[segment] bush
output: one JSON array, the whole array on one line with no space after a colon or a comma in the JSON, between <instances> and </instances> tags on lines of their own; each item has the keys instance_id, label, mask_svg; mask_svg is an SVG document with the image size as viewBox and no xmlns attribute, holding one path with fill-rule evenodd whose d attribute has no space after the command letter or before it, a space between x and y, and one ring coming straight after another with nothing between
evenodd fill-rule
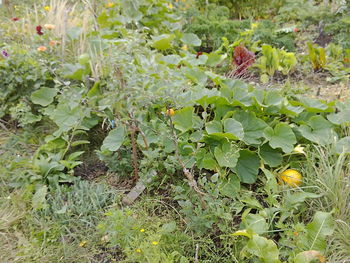
<instances>
[{"instance_id":1,"label":"bush","mask_svg":"<svg viewBox=\"0 0 350 263\"><path fill-rule=\"evenodd\" d=\"M0 118L10 113L10 109L17 106L19 104L23 105L32 106L29 102L29 98L32 93L42 87L48 87L50 88L55 86L54 77L54 71L56 66L56 62L50 62L42 58L35 52L30 53L23 49L13 46L1 48L8 53L8 57L0 57L0 77L1 81L0 86Z\"/></svg>"},{"instance_id":2,"label":"bush","mask_svg":"<svg viewBox=\"0 0 350 263\"><path fill-rule=\"evenodd\" d=\"M210 50L218 48L222 42L222 38L225 37L232 43L240 37L240 33L246 29L250 28L250 20L231 20L229 16L229 9L224 6L219 6L212 4L207 7L207 14L198 10L194 8L188 11L187 16L188 22L185 26L184 30L187 32L194 33L200 37L202 41L202 47Z\"/></svg>"}]
</instances>

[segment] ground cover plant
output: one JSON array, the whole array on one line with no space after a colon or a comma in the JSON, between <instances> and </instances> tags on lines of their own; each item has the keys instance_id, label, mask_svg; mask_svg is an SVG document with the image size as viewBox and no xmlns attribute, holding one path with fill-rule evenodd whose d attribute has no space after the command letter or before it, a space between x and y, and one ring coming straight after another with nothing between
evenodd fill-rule
<instances>
[{"instance_id":1,"label":"ground cover plant","mask_svg":"<svg viewBox=\"0 0 350 263\"><path fill-rule=\"evenodd\" d=\"M0 262L7 262L242 262L289 263L314 262L350 262L350 255L350 188L349 167L350 145L350 106L349 97L350 51L346 38L348 31L342 25L347 23L350 1L267 1L258 6L257 1L125 0L84 0L80 1L54 0L45 2L8 0L0 2L1 21L0 36L0 128Z\"/></svg>"}]
</instances>

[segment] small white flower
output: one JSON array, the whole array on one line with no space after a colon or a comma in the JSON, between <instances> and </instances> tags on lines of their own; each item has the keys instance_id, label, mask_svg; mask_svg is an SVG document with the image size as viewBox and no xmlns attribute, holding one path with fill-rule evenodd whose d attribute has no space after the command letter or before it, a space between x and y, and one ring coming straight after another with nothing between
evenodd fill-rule
<instances>
[{"instance_id":1,"label":"small white flower","mask_svg":"<svg viewBox=\"0 0 350 263\"><path fill-rule=\"evenodd\" d=\"M298 145L294 148L293 152L302 154L306 155L306 154L304 150L305 147L302 147L300 144Z\"/></svg>"}]
</instances>

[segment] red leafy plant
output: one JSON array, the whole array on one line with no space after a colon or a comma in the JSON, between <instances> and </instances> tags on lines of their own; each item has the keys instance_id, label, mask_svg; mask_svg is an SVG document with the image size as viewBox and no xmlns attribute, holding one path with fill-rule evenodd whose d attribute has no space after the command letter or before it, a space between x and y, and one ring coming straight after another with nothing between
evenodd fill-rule
<instances>
[{"instance_id":1,"label":"red leafy plant","mask_svg":"<svg viewBox=\"0 0 350 263\"><path fill-rule=\"evenodd\" d=\"M246 47L242 46L237 46L236 48L235 46L233 57L233 62L236 66L235 73L234 71L234 76L240 76L244 75L247 71L247 70L255 61L255 54L247 49Z\"/></svg>"}]
</instances>

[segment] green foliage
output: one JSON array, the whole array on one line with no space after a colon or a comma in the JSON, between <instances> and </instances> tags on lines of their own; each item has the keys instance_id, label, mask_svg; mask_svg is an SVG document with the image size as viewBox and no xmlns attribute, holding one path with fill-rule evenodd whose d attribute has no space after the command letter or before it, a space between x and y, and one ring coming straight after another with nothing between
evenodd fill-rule
<instances>
[{"instance_id":1,"label":"green foliage","mask_svg":"<svg viewBox=\"0 0 350 263\"><path fill-rule=\"evenodd\" d=\"M269 240L256 234L252 235L242 231L237 232L232 235L241 235L248 236L249 240L241 253L244 255L244 254L248 254L256 256L261 262L268 263L280 263L279 256L279 251L275 243L271 240ZM247 256L243 256L243 258L245 257Z\"/></svg>"},{"instance_id":2,"label":"green foliage","mask_svg":"<svg viewBox=\"0 0 350 263\"><path fill-rule=\"evenodd\" d=\"M206 12L202 12L194 8L189 10L187 15L188 22L185 26L184 31L196 34L202 41L203 48L217 49L221 45L223 37L227 38L230 42L236 41L240 36L240 32L241 32L250 27L250 20L231 20L229 14L229 9L224 6L219 6L212 4L205 8L208 10Z\"/></svg>"},{"instance_id":3,"label":"green foliage","mask_svg":"<svg viewBox=\"0 0 350 263\"><path fill-rule=\"evenodd\" d=\"M325 49L316 45L311 45L313 44L309 42L307 43L308 49L308 53L309 51L308 57L314 71L317 71L325 68L327 62L326 58L326 54Z\"/></svg>"},{"instance_id":4,"label":"green foliage","mask_svg":"<svg viewBox=\"0 0 350 263\"><path fill-rule=\"evenodd\" d=\"M57 66L54 61L51 63L45 60L38 60L35 58L35 54L29 54L24 50L14 46L7 50L9 57L5 58L0 57L0 77L2 80L0 84L0 118L12 111L20 121L23 114L25 114L23 107L27 107L29 109L28 114L30 114L32 105L28 104L28 102L32 92L44 87L47 89L55 87L55 84L53 80L54 71ZM33 116L26 115L22 123L25 124L37 121Z\"/></svg>"},{"instance_id":5,"label":"green foliage","mask_svg":"<svg viewBox=\"0 0 350 263\"><path fill-rule=\"evenodd\" d=\"M274 48L269 45L262 45L262 56L257 60L256 67L260 68L261 74L260 79L262 83L267 83L275 74L275 72L280 71L283 75L287 75L294 70L297 64L297 60L294 53Z\"/></svg>"},{"instance_id":6,"label":"green foliage","mask_svg":"<svg viewBox=\"0 0 350 263\"><path fill-rule=\"evenodd\" d=\"M257 27L254 29L254 33L252 39L254 41L260 41L261 44L265 44L270 45L274 47L288 51L295 51L295 35L292 29L288 27L289 28L279 28L276 23L269 20L262 20L257 23Z\"/></svg>"},{"instance_id":7,"label":"green foliage","mask_svg":"<svg viewBox=\"0 0 350 263\"><path fill-rule=\"evenodd\" d=\"M107 137L105 139L103 143L102 148L106 149L110 151L116 151L119 149L123 142L125 138L125 127L121 126L111 131Z\"/></svg>"},{"instance_id":8,"label":"green foliage","mask_svg":"<svg viewBox=\"0 0 350 263\"><path fill-rule=\"evenodd\" d=\"M108 10L103 10L98 19L99 24L103 27L110 25L131 25L142 28L142 27L146 27L157 33L162 32L171 32L176 30L181 27L180 22L180 18L174 14L173 10L169 6L169 1L163 0L159 0L155 1L151 0L143 0L135 2L131 2L126 0L122 0L119 4L115 5L112 9ZM151 6L153 8L148 8Z\"/></svg>"},{"instance_id":9,"label":"green foliage","mask_svg":"<svg viewBox=\"0 0 350 263\"><path fill-rule=\"evenodd\" d=\"M348 227L333 220L339 218L347 223L348 216L340 216L340 211L346 211L346 198L331 212L336 200L333 191L318 193L326 186L334 190L347 183L342 176L335 180L312 183L308 172L302 172L308 151L313 145L329 147L335 156L349 154L349 137L340 129L349 124L349 109L346 104L330 102L299 96L283 96L280 92L260 89L218 73L226 70L231 61L233 46L243 43L256 52L262 43L262 57L257 61L262 74L271 79L277 72L287 76L295 69L297 62L295 54L290 52L294 47L293 22L278 30L274 22L262 21L256 24L249 20L232 20L231 15L239 17L265 15L280 9L280 4L262 12L272 2L266 1L252 8L256 1L225 1L226 6L209 5L199 10L189 9L185 32L181 31L182 20L175 13L184 3L156 0L129 1L123 0L108 7L88 5L94 15L74 25L69 24L61 48L73 57L62 56L59 63L53 52L41 53L30 51L25 55L12 51L9 58L1 58L0 71L4 79L1 115L10 114L31 134L30 128L39 127L38 138L24 143L18 140L17 145L35 144L27 156L22 157L7 144L0 149L6 167L0 168L8 188L27 189L25 200L29 221L14 222L21 219L0 206L0 220L10 214L8 222L0 221L0 229L15 231L26 225L31 227L23 231L31 249L51 248L54 252L53 262L67 253L67 248L82 251L92 249L89 260L112 259L127 262L188 262L194 260L202 262L273 262L310 260L327 252L325 244L335 232L339 242L341 230ZM114 192L100 184L94 185L74 178L74 168L91 160L86 157L95 153L110 169L111 175L131 182L131 174L148 188L146 195L162 194L163 200L148 199L139 206L121 208ZM309 45L309 60L316 68L329 70L335 77L347 75L346 60L350 55L339 46L329 45L325 50ZM278 184L278 174L288 168L297 169L303 173L302 186L294 188ZM35 35L26 49L30 50L49 39ZM214 47L220 48L210 53L195 53L194 49L206 51ZM41 257L28 252L27 263ZM313 164L321 167L324 158L318 157ZM327 205L314 207L310 204L321 200ZM112 208L101 220L101 215L111 204ZM100 222L98 238L95 232L96 222ZM234 239L230 233L247 237ZM228 7L231 2L235 8L231 11ZM81 260L68 258L67 262ZM332 198L332 205L325 201ZM86 29L93 25L94 31Z\"/></svg>"},{"instance_id":10,"label":"green foliage","mask_svg":"<svg viewBox=\"0 0 350 263\"><path fill-rule=\"evenodd\" d=\"M334 17L333 21L325 26L325 31L334 35L333 41L338 44L345 48L350 48L350 42L347 36L350 33L349 28L350 21L350 17L347 13L349 9L348 7L342 14L335 17Z\"/></svg>"},{"instance_id":11,"label":"green foliage","mask_svg":"<svg viewBox=\"0 0 350 263\"><path fill-rule=\"evenodd\" d=\"M327 65L326 63L325 69L326 69L331 73L332 77L327 79L328 81L333 82L340 81L344 83L348 83L349 79L350 68L346 66L348 59L348 52L345 48L345 50L340 46L333 43L331 43L326 47Z\"/></svg>"},{"instance_id":12,"label":"green foliage","mask_svg":"<svg viewBox=\"0 0 350 263\"><path fill-rule=\"evenodd\" d=\"M316 209L323 207L333 211L332 216L334 219L334 231L332 235L333 245L338 248L330 253L329 261L347 259L350 251L349 241L349 224L345 223L349 221L350 215L348 208L350 194L350 186L346 183L349 178L349 168L347 164L349 160L349 154L344 152L340 154L334 152L334 147L337 143L331 147L313 147L312 150L308 156L304 170L311 176L307 184L315 186L315 190L322 196L319 198L314 200L310 205ZM329 215L320 214L318 220L325 220L325 223L329 223L328 219ZM325 247L322 238L314 244L319 244L321 247Z\"/></svg>"},{"instance_id":13,"label":"green foliage","mask_svg":"<svg viewBox=\"0 0 350 263\"><path fill-rule=\"evenodd\" d=\"M333 222L330 213L321 212L317 212L314 217L313 221L304 227L304 231L303 235L297 235L296 240L298 247L298 251L305 249L303 252L298 253L295 257L292 254L289 258L291 262L306 262L304 260L309 260L309 262L314 259L318 259L322 262L324 258L322 254L326 247L325 241L325 237L331 235L334 230ZM247 230L239 230L232 234L234 236L244 236L250 238L241 252L242 258L248 258L257 257L261 262L270 263L281 263L280 258L280 252L278 246L272 241L253 232L251 228Z\"/></svg>"},{"instance_id":14,"label":"green foliage","mask_svg":"<svg viewBox=\"0 0 350 263\"><path fill-rule=\"evenodd\" d=\"M210 3L215 3L215 4L227 7L230 12L230 16L241 19L244 18L254 18L258 19L267 16L275 11L279 8L283 1L277 0L268 0L263 2L256 0L217 0L211 0ZM203 0L199 1L201 6L205 5L206 2ZM205 7L208 8L210 7Z\"/></svg>"},{"instance_id":15,"label":"green foliage","mask_svg":"<svg viewBox=\"0 0 350 263\"><path fill-rule=\"evenodd\" d=\"M298 0L286 0L279 10L278 13L277 18L282 21L300 21L305 20L312 16L321 10L314 4L314 1Z\"/></svg>"},{"instance_id":16,"label":"green foliage","mask_svg":"<svg viewBox=\"0 0 350 263\"><path fill-rule=\"evenodd\" d=\"M102 235L107 236L108 247L119 247L125 256L125 261L142 262L150 262L154 263L163 262L176 263L174 262L185 263L190 261L182 254L184 250L184 242L188 242L189 237L177 231L177 224L173 221L167 222L158 218L148 218L129 209L123 210L112 210L106 213L106 218L103 222L99 224L98 228Z\"/></svg>"}]
</instances>

